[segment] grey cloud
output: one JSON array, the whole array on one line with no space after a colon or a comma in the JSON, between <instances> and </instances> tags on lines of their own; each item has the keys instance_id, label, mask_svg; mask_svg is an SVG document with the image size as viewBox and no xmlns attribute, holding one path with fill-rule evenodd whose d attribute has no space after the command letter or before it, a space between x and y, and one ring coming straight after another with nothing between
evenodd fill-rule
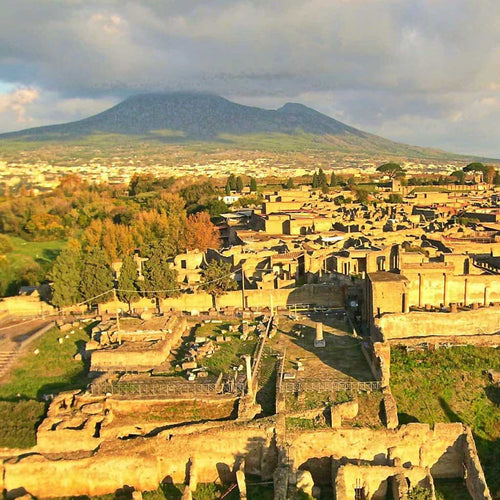
<instances>
[{"instance_id":1,"label":"grey cloud","mask_svg":"<svg viewBox=\"0 0 500 500\"><path fill-rule=\"evenodd\" d=\"M3 0L0 28L0 80L34 86L42 92L56 92L65 98L85 97L116 99L137 91L190 89L211 91L256 102L268 99L276 103L306 95L322 97L327 101L315 101L322 110L333 110L354 125L369 127L372 131L385 130L380 124L393 120L403 126L402 118L412 116L417 120L440 120L444 123L465 108L470 109L477 96L498 92L500 77L500 3L496 0L342 0L283 0L279 1L257 0L144 0L140 2L123 0ZM410 142L419 143L418 132ZM495 140L490 130L490 143Z\"/></svg>"}]
</instances>

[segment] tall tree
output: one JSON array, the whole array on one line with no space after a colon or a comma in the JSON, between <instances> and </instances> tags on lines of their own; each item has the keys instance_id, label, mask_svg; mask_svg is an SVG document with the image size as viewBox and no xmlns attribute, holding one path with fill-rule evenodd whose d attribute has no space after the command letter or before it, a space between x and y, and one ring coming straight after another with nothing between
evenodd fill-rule
<instances>
[{"instance_id":1,"label":"tall tree","mask_svg":"<svg viewBox=\"0 0 500 500\"><path fill-rule=\"evenodd\" d=\"M325 174L322 168L319 168L318 177L318 187L323 188L323 187L328 185L327 179Z\"/></svg>"},{"instance_id":2,"label":"tall tree","mask_svg":"<svg viewBox=\"0 0 500 500\"><path fill-rule=\"evenodd\" d=\"M334 172L331 173L330 183L330 187L334 187L337 186L338 182L337 177L336 177Z\"/></svg>"},{"instance_id":3,"label":"tall tree","mask_svg":"<svg viewBox=\"0 0 500 500\"><path fill-rule=\"evenodd\" d=\"M228 178L227 185L229 185L231 191L235 191L237 187L236 182L236 178L234 174L230 174L230 175Z\"/></svg>"},{"instance_id":4,"label":"tall tree","mask_svg":"<svg viewBox=\"0 0 500 500\"><path fill-rule=\"evenodd\" d=\"M316 172L316 170L313 174L312 181L312 188L315 189L319 187L319 181L318 176Z\"/></svg>"},{"instance_id":5,"label":"tall tree","mask_svg":"<svg viewBox=\"0 0 500 500\"><path fill-rule=\"evenodd\" d=\"M137 285L138 270L137 265L132 255L127 255L123 260L118 281L118 288L117 295L119 300L128 304L130 312L132 302L139 300L139 295Z\"/></svg>"},{"instance_id":6,"label":"tall tree","mask_svg":"<svg viewBox=\"0 0 500 500\"><path fill-rule=\"evenodd\" d=\"M294 187L294 183L293 178L289 177L291 178L288 178L286 185L286 189L293 189Z\"/></svg>"},{"instance_id":7,"label":"tall tree","mask_svg":"<svg viewBox=\"0 0 500 500\"><path fill-rule=\"evenodd\" d=\"M244 186L243 181L240 175L236 179L236 192L237 190L240 194L242 191Z\"/></svg>"},{"instance_id":8,"label":"tall tree","mask_svg":"<svg viewBox=\"0 0 500 500\"><path fill-rule=\"evenodd\" d=\"M49 276L52 281L52 303L58 307L63 307L73 305L82 300L82 294L80 290L80 286L82 267L81 263L82 257L81 252L77 249L67 248L61 252L55 261Z\"/></svg>"},{"instance_id":9,"label":"tall tree","mask_svg":"<svg viewBox=\"0 0 500 500\"><path fill-rule=\"evenodd\" d=\"M101 295L113 288L114 282L113 273L105 254L101 249L94 249L84 255L82 262L81 280L79 288L84 300L90 300L92 304L100 303L109 299L109 295Z\"/></svg>"},{"instance_id":10,"label":"tall tree","mask_svg":"<svg viewBox=\"0 0 500 500\"><path fill-rule=\"evenodd\" d=\"M213 306L216 307L216 297L223 295L228 291L237 289L237 284L231 273L231 263L212 260L202 272L203 282L202 280L201 288L212 296Z\"/></svg>"},{"instance_id":11,"label":"tall tree","mask_svg":"<svg viewBox=\"0 0 500 500\"><path fill-rule=\"evenodd\" d=\"M257 183L256 179L252 177L250 181L250 191L252 192L256 192L257 190Z\"/></svg>"},{"instance_id":12,"label":"tall tree","mask_svg":"<svg viewBox=\"0 0 500 500\"><path fill-rule=\"evenodd\" d=\"M198 212L200 213L189 215L186 225L186 248L189 250L197 249L204 252L209 248L219 248L220 244L220 234L218 228L211 222L209 214L205 212Z\"/></svg>"},{"instance_id":13,"label":"tall tree","mask_svg":"<svg viewBox=\"0 0 500 500\"><path fill-rule=\"evenodd\" d=\"M148 259L143 264L143 270L144 280L138 283L145 297L152 297L156 299L157 307L158 311L161 312L160 299L175 296L179 294L176 278L178 273L172 268L167 260L170 247L165 241L159 240L148 246Z\"/></svg>"}]
</instances>

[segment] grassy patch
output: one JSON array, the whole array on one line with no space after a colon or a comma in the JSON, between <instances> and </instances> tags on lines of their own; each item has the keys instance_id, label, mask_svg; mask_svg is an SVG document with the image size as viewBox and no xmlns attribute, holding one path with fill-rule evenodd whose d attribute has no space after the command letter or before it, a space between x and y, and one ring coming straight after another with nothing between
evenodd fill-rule
<instances>
[{"instance_id":1,"label":"grassy patch","mask_svg":"<svg viewBox=\"0 0 500 500\"><path fill-rule=\"evenodd\" d=\"M500 445L500 417L498 389L489 383L485 371L489 369L500 369L500 349L468 346L432 351L415 351L406 353L403 349L393 348L391 366L391 387L398 404L400 423L415 421L433 424L437 422L462 422L471 427L488 483L494 496L496 492L500 492L500 464L497 458Z\"/></svg>"},{"instance_id":2,"label":"grassy patch","mask_svg":"<svg viewBox=\"0 0 500 500\"><path fill-rule=\"evenodd\" d=\"M26 353L18 360L6 382L0 385L0 446L24 448L35 445L35 429L45 414L45 404L39 401L43 394L56 393L67 390L87 387L88 380L86 376L87 368L82 361L73 360L73 356L89 338L84 328L75 328L73 335L67 332L68 338L56 328L52 328L40 338L33 342ZM39 349L39 355L34 354L35 349ZM64 338L62 343L57 342L59 338Z\"/></svg>"},{"instance_id":3,"label":"grassy patch","mask_svg":"<svg viewBox=\"0 0 500 500\"><path fill-rule=\"evenodd\" d=\"M219 349L209 358L203 358L201 364L206 367L211 374L217 375L221 372L229 372L231 368L242 364L241 356L247 354L253 354L257 342L257 338L254 334L250 335L251 339L244 341L240 339L240 332L233 333L229 332L229 326L237 322L224 322L222 323L205 323L198 328L195 336L212 337L223 334L227 338L232 339L228 342L218 343Z\"/></svg>"},{"instance_id":4,"label":"grassy patch","mask_svg":"<svg viewBox=\"0 0 500 500\"><path fill-rule=\"evenodd\" d=\"M5 384L0 385L0 398L5 399L19 398L38 399L44 394L60 392L66 390L85 388L88 383L86 366L83 361L77 361L73 359L73 355L83 348L85 342L89 340L89 336L84 328L75 328L73 334L60 332L58 328L54 327L30 345L29 349L17 362ZM35 349L39 349L39 355L34 354ZM63 338L63 342L59 343L58 338Z\"/></svg>"},{"instance_id":5,"label":"grassy patch","mask_svg":"<svg viewBox=\"0 0 500 500\"><path fill-rule=\"evenodd\" d=\"M45 404L34 400L16 402L0 401L0 447L15 448L28 448L36 445L36 428L45 414Z\"/></svg>"},{"instance_id":6,"label":"grassy patch","mask_svg":"<svg viewBox=\"0 0 500 500\"><path fill-rule=\"evenodd\" d=\"M322 419L311 419L296 417L286 417L286 428L290 430L312 430L325 428L329 427L326 422Z\"/></svg>"},{"instance_id":7,"label":"grassy patch","mask_svg":"<svg viewBox=\"0 0 500 500\"><path fill-rule=\"evenodd\" d=\"M12 245L12 251L5 254L0 262L0 295L12 295L17 294L19 286L28 284L31 285L37 284L44 280L47 273L52 267L54 261L60 252L66 246L67 240L59 240L40 242L25 241L24 239L17 237L10 237L10 241Z\"/></svg>"}]
</instances>

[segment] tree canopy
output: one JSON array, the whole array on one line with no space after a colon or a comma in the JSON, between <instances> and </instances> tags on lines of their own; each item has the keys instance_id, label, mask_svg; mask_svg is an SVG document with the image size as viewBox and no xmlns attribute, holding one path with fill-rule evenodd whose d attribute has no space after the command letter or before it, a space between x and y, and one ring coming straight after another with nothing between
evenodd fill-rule
<instances>
[{"instance_id":1,"label":"tree canopy","mask_svg":"<svg viewBox=\"0 0 500 500\"><path fill-rule=\"evenodd\" d=\"M237 284L231 273L231 264L227 262L212 260L202 272L203 282L202 280L201 288L212 296L215 304L215 298L226 293L228 291L237 289Z\"/></svg>"},{"instance_id":2,"label":"tree canopy","mask_svg":"<svg viewBox=\"0 0 500 500\"><path fill-rule=\"evenodd\" d=\"M386 174L391 178L402 177L404 177L406 174L405 170L398 164L396 163L390 162L381 165L375 169L379 172Z\"/></svg>"}]
</instances>

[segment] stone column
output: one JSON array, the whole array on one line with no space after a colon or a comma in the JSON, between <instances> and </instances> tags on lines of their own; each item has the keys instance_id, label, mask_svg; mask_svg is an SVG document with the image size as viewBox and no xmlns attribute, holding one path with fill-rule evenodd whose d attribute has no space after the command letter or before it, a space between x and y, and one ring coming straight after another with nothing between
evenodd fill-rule
<instances>
[{"instance_id":1,"label":"stone column","mask_svg":"<svg viewBox=\"0 0 500 500\"><path fill-rule=\"evenodd\" d=\"M316 334L314 342L314 347L325 347L326 343L323 336L323 326L321 322L317 322L316 325Z\"/></svg>"},{"instance_id":2,"label":"stone column","mask_svg":"<svg viewBox=\"0 0 500 500\"><path fill-rule=\"evenodd\" d=\"M253 382L251 364L251 356L249 355L245 355L242 357L244 357L246 365L246 372L248 389L248 393L252 398L253 396Z\"/></svg>"}]
</instances>

